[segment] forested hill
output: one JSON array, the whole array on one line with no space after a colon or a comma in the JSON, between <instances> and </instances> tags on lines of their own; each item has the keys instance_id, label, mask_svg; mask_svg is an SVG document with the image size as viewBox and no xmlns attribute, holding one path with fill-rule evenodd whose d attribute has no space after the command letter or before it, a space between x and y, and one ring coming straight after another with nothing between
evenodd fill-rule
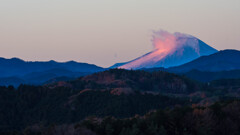
<instances>
[{"instance_id":1,"label":"forested hill","mask_svg":"<svg viewBox=\"0 0 240 135\"><path fill-rule=\"evenodd\" d=\"M50 87L64 86L69 87L75 89L96 89L111 90L119 88L123 89L124 88L129 90L127 91L147 91L163 93L190 93L201 89L201 84L181 76L170 73L160 71L156 72L148 72L140 70L136 70L114 69L110 69L110 70L102 72L92 74L92 75L85 76L73 81L60 82L58 83L47 85Z\"/></svg>"}]
</instances>

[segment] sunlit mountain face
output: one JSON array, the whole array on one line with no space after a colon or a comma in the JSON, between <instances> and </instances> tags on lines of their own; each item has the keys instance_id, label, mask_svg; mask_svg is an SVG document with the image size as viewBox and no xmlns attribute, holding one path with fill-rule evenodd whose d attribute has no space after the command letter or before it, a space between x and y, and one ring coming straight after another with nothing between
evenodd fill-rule
<instances>
[{"instance_id":1,"label":"sunlit mountain face","mask_svg":"<svg viewBox=\"0 0 240 135\"><path fill-rule=\"evenodd\" d=\"M217 50L211 47L202 41L195 37L190 35L180 33L176 33L172 34L168 32L164 31L160 30L162 31L157 31L153 33L152 39L152 43L154 48L153 51L150 52L129 62L123 64L123 65L119 66L119 68L130 69L150 68L157 67L162 67L166 68L180 65L191 61L201 56L213 54L213 53L217 52Z\"/></svg>"}]
</instances>

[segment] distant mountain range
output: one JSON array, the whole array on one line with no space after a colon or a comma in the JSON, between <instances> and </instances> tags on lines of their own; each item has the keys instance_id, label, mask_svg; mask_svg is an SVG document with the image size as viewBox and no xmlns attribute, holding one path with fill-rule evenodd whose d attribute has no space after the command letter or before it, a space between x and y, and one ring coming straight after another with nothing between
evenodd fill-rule
<instances>
[{"instance_id":1,"label":"distant mountain range","mask_svg":"<svg viewBox=\"0 0 240 135\"><path fill-rule=\"evenodd\" d=\"M74 61L64 62L49 61L45 62L31 62L20 60L22 59L14 58L10 59L0 58L0 85L7 85L11 84L12 85L17 86L22 83L39 85L51 80L59 80L54 78L61 78L65 80L66 79L75 78L96 72L102 71L105 69L104 68L91 64L83 63L79 63Z\"/></svg>"},{"instance_id":2,"label":"distant mountain range","mask_svg":"<svg viewBox=\"0 0 240 135\"><path fill-rule=\"evenodd\" d=\"M22 59L14 58L10 59L0 58L0 77L14 76L17 75L23 75L34 72L41 72L53 69L63 69L68 70L74 72L94 72L103 70L104 69L95 65L84 63L78 63L74 61L64 62L58 62L51 60L52 61L42 62L35 62L29 61L31 62L20 60Z\"/></svg>"},{"instance_id":3,"label":"distant mountain range","mask_svg":"<svg viewBox=\"0 0 240 135\"><path fill-rule=\"evenodd\" d=\"M25 84L40 85L59 81L63 81L72 80L79 77L92 74L93 73L103 71L107 69L91 64L74 62L75 61L63 62L50 61L44 62L29 62L16 58L8 59L0 58L0 85L12 85L17 87L21 84ZM214 80L221 79L225 79L240 78L240 51L236 50L223 50L207 56L205 55L191 61L182 65L173 67L166 68L162 67L146 68L140 68L143 70L151 72L160 70L187 76L192 79L204 82L208 82ZM123 63L111 67L122 67ZM172 60L178 61L175 54ZM183 53L180 58L188 56ZM201 46L206 46L202 42ZM188 51L192 52L187 49Z\"/></svg>"}]
</instances>

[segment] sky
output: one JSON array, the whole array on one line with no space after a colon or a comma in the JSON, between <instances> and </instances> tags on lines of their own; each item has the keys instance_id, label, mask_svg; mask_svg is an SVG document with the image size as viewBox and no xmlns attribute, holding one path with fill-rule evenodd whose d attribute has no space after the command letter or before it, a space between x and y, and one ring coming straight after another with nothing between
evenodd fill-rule
<instances>
[{"instance_id":1,"label":"sky","mask_svg":"<svg viewBox=\"0 0 240 135\"><path fill-rule=\"evenodd\" d=\"M228 49L236 49L240 50L240 0L0 0L0 57L10 58L17 57L29 61L43 61L54 60L62 62L72 60L94 64L105 67L107 67L119 62L125 62L136 58L154 49L151 42L152 35L152 31L160 30L165 30L171 32L179 32L192 35L200 39L211 46L219 50Z\"/></svg>"}]
</instances>

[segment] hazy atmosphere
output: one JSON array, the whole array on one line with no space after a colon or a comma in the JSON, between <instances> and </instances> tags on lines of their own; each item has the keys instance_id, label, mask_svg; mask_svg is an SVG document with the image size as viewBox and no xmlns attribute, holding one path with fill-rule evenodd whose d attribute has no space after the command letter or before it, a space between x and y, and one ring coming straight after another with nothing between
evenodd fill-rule
<instances>
[{"instance_id":1,"label":"hazy atmosphere","mask_svg":"<svg viewBox=\"0 0 240 135\"><path fill-rule=\"evenodd\" d=\"M240 18L240 0L0 0L0 135L239 135L240 131Z\"/></svg>"},{"instance_id":2,"label":"hazy atmosphere","mask_svg":"<svg viewBox=\"0 0 240 135\"><path fill-rule=\"evenodd\" d=\"M109 0L84 0L37 0L0 0L0 57L12 58L13 57L18 57L25 60L33 61L38 60L45 61L53 59L59 61L65 61L74 60L80 62L86 62L96 64L100 66L107 67L119 62L123 62L131 60L152 50L153 47L151 42L152 36L152 31L163 29L172 33L179 32L189 34L197 37L218 50L227 49L240 49L240 0L183 0L179 1L167 0L121 0L117 1Z\"/></svg>"}]
</instances>

